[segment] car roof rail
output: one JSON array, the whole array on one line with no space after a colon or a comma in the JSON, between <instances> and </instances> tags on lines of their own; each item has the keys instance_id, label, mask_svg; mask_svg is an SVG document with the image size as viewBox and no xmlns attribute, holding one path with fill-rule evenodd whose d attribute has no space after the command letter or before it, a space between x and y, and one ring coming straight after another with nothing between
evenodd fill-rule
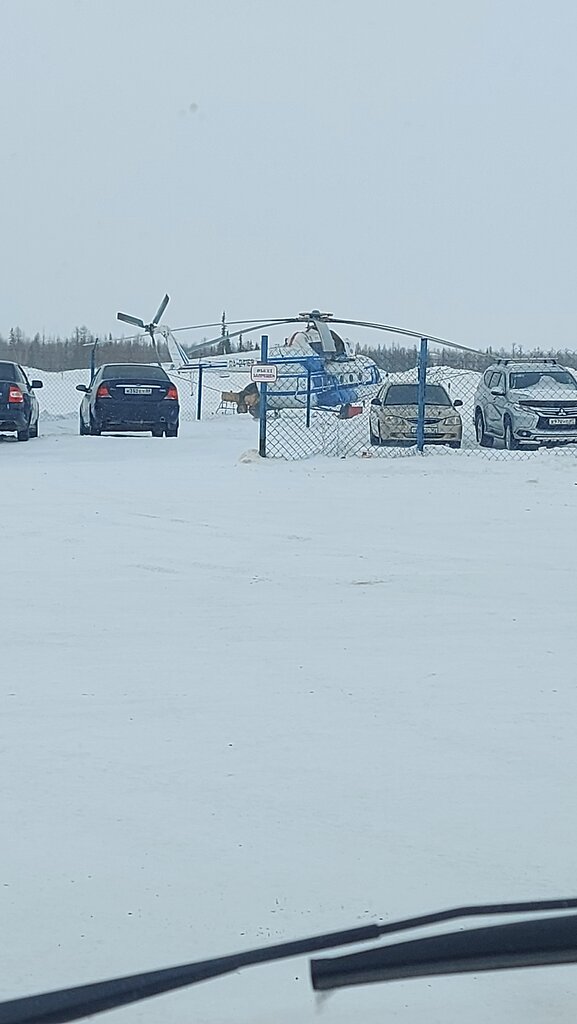
<instances>
[{"instance_id":1,"label":"car roof rail","mask_svg":"<svg viewBox=\"0 0 577 1024\"><path fill-rule=\"evenodd\" d=\"M551 357L514 357L502 358L500 357L496 359L496 364L501 365L506 365L520 363L551 364L558 365L558 359Z\"/></svg>"}]
</instances>

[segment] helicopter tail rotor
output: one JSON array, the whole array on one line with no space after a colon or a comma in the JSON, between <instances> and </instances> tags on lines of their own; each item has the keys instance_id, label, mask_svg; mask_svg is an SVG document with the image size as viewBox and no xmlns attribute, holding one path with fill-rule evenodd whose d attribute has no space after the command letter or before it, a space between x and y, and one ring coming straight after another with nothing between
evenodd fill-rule
<instances>
[{"instance_id":1,"label":"helicopter tail rotor","mask_svg":"<svg viewBox=\"0 0 577 1024\"><path fill-rule=\"evenodd\" d=\"M129 315L121 312L117 313L117 319L119 320L144 329L145 325L143 320Z\"/></svg>"},{"instance_id":2,"label":"helicopter tail rotor","mask_svg":"<svg viewBox=\"0 0 577 1024\"><path fill-rule=\"evenodd\" d=\"M166 293L152 321L147 324L142 319L120 312L117 313L117 319L140 328L149 334L159 365L161 364L160 356L155 339L155 334L158 329L160 320L169 302L169 295Z\"/></svg>"},{"instance_id":3,"label":"helicopter tail rotor","mask_svg":"<svg viewBox=\"0 0 577 1024\"><path fill-rule=\"evenodd\" d=\"M117 313L117 319L141 328L149 333L153 339L154 333L158 327L161 318L169 302L169 297L166 293L153 319L150 323L145 323L143 319L120 312Z\"/></svg>"},{"instance_id":4,"label":"helicopter tail rotor","mask_svg":"<svg viewBox=\"0 0 577 1024\"><path fill-rule=\"evenodd\" d=\"M169 297L166 293L156 313L150 326L156 327L159 323L164 312L169 302Z\"/></svg>"}]
</instances>

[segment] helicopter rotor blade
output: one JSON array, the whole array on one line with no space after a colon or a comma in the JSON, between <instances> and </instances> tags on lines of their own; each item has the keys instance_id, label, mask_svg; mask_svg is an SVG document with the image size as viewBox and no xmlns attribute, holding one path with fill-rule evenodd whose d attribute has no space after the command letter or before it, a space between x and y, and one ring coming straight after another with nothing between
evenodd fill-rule
<instances>
[{"instance_id":1,"label":"helicopter rotor blade","mask_svg":"<svg viewBox=\"0 0 577 1024\"><path fill-rule=\"evenodd\" d=\"M169 302L169 297L166 293L152 321L152 325L156 326L160 321L163 314Z\"/></svg>"},{"instance_id":2,"label":"helicopter rotor blade","mask_svg":"<svg viewBox=\"0 0 577 1024\"><path fill-rule=\"evenodd\" d=\"M485 355L485 353L473 348L461 345L446 339L436 337L425 332L417 332L393 326L369 322L365 322L353 320L333 319L331 323L356 326L385 331L405 336L417 338L426 338L428 341L473 354L481 355Z\"/></svg>"},{"instance_id":3,"label":"helicopter rotor blade","mask_svg":"<svg viewBox=\"0 0 577 1024\"><path fill-rule=\"evenodd\" d=\"M145 328L144 321L140 318L135 317L119 312L117 314L117 319L124 322L134 325L143 329Z\"/></svg>"},{"instance_id":4,"label":"helicopter rotor blade","mask_svg":"<svg viewBox=\"0 0 577 1024\"><path fill-rule=\"evenodd\" d=\"M299 315L285 318L271 318L267 320L252 319L228 321L227 326L239 326L239 330L222 334L222 321L181 327L171 329L173 333L217 327L221 328L219 336L196 344L188 351L188 358L194 357L197 353L209 350L222 342L224 338L232 339L262 329L287 324L306 323L317 330L324 351L328 356L334 353L333 340L330 334L330 325L346 325L388 332L417 339L426 338L428 341L471 354L486 355L480 350L422 332L418 332L395 326L372 322L338 318L324 314L317 314L315 310L310 313L300 313ZM116 314L118 319L134 325L150 332L156 328L169 300L169 296L165 295L152 323L147 326L141 319L121 313Z\"/></svg>"},{"instance_id":5,"label":"helicopter rotor blade","mask_svg":"<svg viewBox=\"0 0 577 1024\"><path fill-rule=\"evenodd\" d=\"M238 320L234 321L230 320L226 321L226 327L231 326L247 324L251 324L267 326L289 322L300 319L299 317L291 317L289 318L258 318L243 320Z\"/></svg>"},{"instance_id":6,"label":"helicopter rotor blade","mask_svg":"<svg viewBox=\"0 0 577 1024\"><path fill-rule=\"evenodd\" d=\"M274 320L269 320L262 324L259 320L251 320L229 321L227 326L240 324L255 325L252 327L247 327L232 334L227 332L226 337L236 337L243 333L247 334L262 327L273 326L302 321L301 317L281 318ZM222 321L171 328L171 334L189 331L212 328L222 327ZM119 314L116 318L123 319L140 327L145 331L152 327L158 326L157 324L145 325L142 320L129 317L124 314ZM222 334L216 338L204 343L198 343L194 349L203 349L208 346L219 343L224 339ZM134 335L127 338L113 340L137 340L141 335Z\"/></svg>"},{"instance_id":7,"label":"helicopter rotor blade","mask_svg":"<svg viewBox=\"0 0 577 1024\"><path fill-rule=\"evenodd\" d=\"M266 322L266 326L273 326L276 324L283 324L289 322L293 322L293 318L256 318L248 320L227 321L226 327L248 324L247 325L253 324L257 327L262 323ZM215 327L222 327L222 320L217 322L172 328L172 333L196 330ZM250 332L251 328L247 328L246 333ZM294 318L295 322L302 318Z\"/></svg>"},{"instance_id":8,"label":"helicopter rotor blade","mask_svg":"<svg viewBox=\"0 0 577 1024\"><path fill-rule=\"evenodd\" d=\"M198 344L189 349L189 359L196 353L215 346L223 342L223 340L236 338L242 334L248 334L267 327L283 324L294 323L299 322L299 318L290 318L292 319L279 320L266 323L258 323L254 326L229 333L217 337Z\"/></svg>"}]
</instances>

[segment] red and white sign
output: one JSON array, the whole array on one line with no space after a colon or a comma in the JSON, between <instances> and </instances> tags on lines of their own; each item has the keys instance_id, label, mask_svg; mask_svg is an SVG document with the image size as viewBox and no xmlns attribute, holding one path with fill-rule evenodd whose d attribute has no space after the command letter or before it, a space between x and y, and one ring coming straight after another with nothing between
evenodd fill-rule
<instances>
[{"instance_id":1,"label":"red and white sign","mask_svg":"<svg viewBox=\"0 0 577 1024\"><path fill-rule=\"evenodd\" d=\"M277 365L269 364L256 363L251 366L250 373L252 382L269 383L274 383L277 379L278 373L278 369Z\"/></svg>"}]
</instances>

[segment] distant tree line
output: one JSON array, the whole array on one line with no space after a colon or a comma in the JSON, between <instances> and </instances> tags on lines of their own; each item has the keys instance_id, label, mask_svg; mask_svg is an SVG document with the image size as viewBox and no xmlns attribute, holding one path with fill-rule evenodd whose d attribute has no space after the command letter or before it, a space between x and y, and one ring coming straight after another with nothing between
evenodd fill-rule
<instances>
[{"instance_id":1,"label":"distant tree line","mask_svg":"<svg viewBox=\"0 0 577 1024\"><path fill-rule=\"evenodd\" d=\"M429 365L446 366L459 369L475 370L481 372L497 358L554 358L564 365L577 368L577 353L566 349L546 351L539 349L525 351L519 346L514 345L511 351L489 349L484 353L471 353L450 348L442 348L435 345L429 345ZM418 350L416 346L409 347L396 345L374 347L356 345L356 352L370 357L382 369L388 372L400 372L416 367L418 360Z\"/></svg>"},{"instance_id":2,"label":"distant tree line","mask_svg":"<svg viewBox=\"0 0 577 1024\"><path fill-rule=\"evenodd\" d=\"M84 326L75 328L72 336L43 338L38 332L30 338L18 327L12 328L7 338L0 335L0 360L14 361L29 367L47 371L61 371L89 367L91 363L91 350L97 341L96 366L108 362L155 362L156 355L149 341L141 338L112 339L112 335L97 337ZM239 351L250 351L257 347L252 341L240 338L234 343L225 334L221 342L203 353L195 352L195 357L202 355L217 355ZM170 361L168 350L160 336L156 341L161 361Z\"/></svg>"},{"instance_id":3,"label":"distant tree line","mask_svg":"<svg viewBox=\"0 0 577 1024\"><path fill-rule=\"evenodd\" d=\"M0 359L14 361L29 367L47 371L59 371L90 367L92 346L97 342L96 357L97 366L107 362L148 362L156 360L156 356L150 343L142 338L113 339L111 335L99 338L84 326L75 328L71 336L46 338L37 333L30 338L18 327L12 328L7 338L0 335ZM512 351L488 349L483 355L429 345L429 364L482 371L498 357L554 357L562 364L577 368L577 353L566 350L546 351L538 349L526 352L520 346L513 346ZM416 367L418 358L418 347L392 344L374 347L356 345L356 352L369 356L382 369L388 372L399 372ZM236 342L224 334L219 344L208 349L195 351L194 358L240 352L253 351L258 347L256 341L240 336ZM159 336L157 346L161 360L167 362L171 359L164 341Z\"/></svg>"},{"instance_id":4,"label":"distant tree line","mask_svg":"<svg viewBox=\"0 0 577 1024\"><path fill-rule=\"evenodd\" d=\"M17 327L10 330L8 339L0 335L0 359L14 361L29 367L47 371L59 371L89 367L91 362L91 350L97 340L97 365L108 361L121 362L145 362L155 358L153 350L149 342L135 339L113 340L111 334L106 338L97 337L85 327L76 328L71 336L44 339L38 332L31 338L25 335L21 329ZM159 345L161 357L169 357L164 345Z\"/></svg>"}]
</instances>

